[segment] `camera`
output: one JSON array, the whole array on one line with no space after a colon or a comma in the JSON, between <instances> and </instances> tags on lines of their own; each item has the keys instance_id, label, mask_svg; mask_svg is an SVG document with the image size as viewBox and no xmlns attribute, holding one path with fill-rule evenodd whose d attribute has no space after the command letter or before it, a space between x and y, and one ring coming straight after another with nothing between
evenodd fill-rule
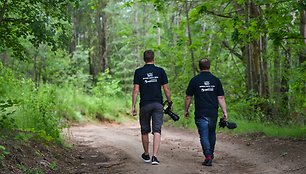
<instances>
[{"instance_id":1,"label":"camera","mask_svg":"<svg viewBox=\"0 0 306 174\"><path fill-rule=\"evenodd\" d=\"M222 118L220 118L219 125L219 127L223 128L226 127L229 129L235 129L237 126L237 124L233 122L230 122L226 121Z\"/></svg>"},{"instance_id":2,"label":"camera","mask_svg":"<svg viewBox=\"0 0 306 174\"><path fill-rule=\"evenodd\" d=\"M164 108L167 103L167 107L168 108L164 109L164 113L169 115L174 121L178 121L180 117L178 115L171 111L172 102L165 101L163 104Z\"/></svg>"}]
</instances>

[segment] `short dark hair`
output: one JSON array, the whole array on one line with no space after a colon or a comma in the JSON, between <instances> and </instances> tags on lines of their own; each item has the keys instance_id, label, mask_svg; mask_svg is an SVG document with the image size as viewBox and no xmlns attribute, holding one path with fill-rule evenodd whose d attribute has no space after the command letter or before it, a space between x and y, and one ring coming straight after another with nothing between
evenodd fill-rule
<instances>
[{"instance_id":1,"label":"short dark hair","mask_svg":"<svg viewBox=\"0 0 306 174\"><path fill-rule=\"evenodd\" d=\"M154 59L154 52L151 50L146 50L144 53L144 58L143 56L144 62L148 63L146 62L152 62Z\"/></svg>"},{"instance_id":2,"label":"short dark hair","mask_svg":"<svg viewBox=\"0 0 306 174\"><path fill-rule=\"evenodd\" d=\"M210 68L210 62L208 58L204 58L200 60L199 61L199 66L200 70L209 70Z\"/></svg>"}]
</instances>

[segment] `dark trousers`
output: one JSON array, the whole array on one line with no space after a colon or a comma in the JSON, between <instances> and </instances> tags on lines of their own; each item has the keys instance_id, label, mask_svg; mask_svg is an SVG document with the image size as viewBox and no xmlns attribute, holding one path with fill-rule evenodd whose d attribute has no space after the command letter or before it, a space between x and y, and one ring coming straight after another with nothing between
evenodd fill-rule
<instances>
[{"instance_id":1,"label":"dark trousers","mask_svg":"<svg viewBox=\"0 0 306 174\"><path fill-rule=\"evenodd\" d=\"M215 145L216 141L216 129L217 117L213 118L207 117L203 117L201 118L197 118L195 121L200 137L200 142L202 147L203 153L205 157L210 156L214 154Z\"/></svg>"},{"instance_id":2,"label":"dark trousers","mask_svg":"<svg viewBox=\"0 0 306 174\"><path fill-rule=\"evenodd\" d=\"M141 133L143 134L147 134L151 132L151 127L150 123L152 119L152 133L160 133L161 135L161 130L163 123L163 106L161 103L155 102L156 103L151 103L141 107L140 112L140 117Z\"/></svg>"}]
</instances>

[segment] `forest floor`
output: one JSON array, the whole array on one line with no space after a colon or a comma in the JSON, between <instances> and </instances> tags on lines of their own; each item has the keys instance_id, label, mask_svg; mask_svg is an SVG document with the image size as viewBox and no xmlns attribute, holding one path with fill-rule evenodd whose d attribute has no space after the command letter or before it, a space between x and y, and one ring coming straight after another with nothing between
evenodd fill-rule
<instances>
[{"instance_id":1,"label":"forest floor","mask_svg":"<svg viewBox=\"0 0 306 174\"><path fill-rule=\"evenodd\" d=\"M4 162L4 167L0 168L0 174L19 173L40 173L75 174L113 174L118 173L127 174L143 174L148 173L155 174L172 174L227 173L280 174L285 173L302 174L306 173L306 140L270 138L261 134L257 134L238 136L233 134L217 133L217 142L215 156L212 167L202 166L203 157L197 132L180 128L164 127L162 133L162 140L159 155L160 165L154 166L149 163L144 163L140 157L143 152L141 142L138 123L134 122L121 124L113 123L90 123L82 125L76 125L69 128L64 133L69 143L72 143L74 148L67 149L49 145L42 147L37 143L31 143L26 145L8 146L9 142L3 143L11 153ZM152 148L152 135L150 135L150 151Z\"/></svg>"}]
</instances>

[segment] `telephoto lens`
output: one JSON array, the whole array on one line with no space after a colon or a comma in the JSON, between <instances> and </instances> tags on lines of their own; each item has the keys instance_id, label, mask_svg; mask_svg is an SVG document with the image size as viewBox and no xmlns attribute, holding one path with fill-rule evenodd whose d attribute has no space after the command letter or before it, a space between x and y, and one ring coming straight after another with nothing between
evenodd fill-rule
<instances>
[{"instance_id":1,"label":"telephoto lens","mask_svg":"<svg viewBox=\"0 0 306 174\"><path fill-rule=\"evenodd\" d=\"M226 121L222 118L220 118L219 125L219 127L223 128L226 127L229 129L233 129L237 128L237 124L234 122L230 122Z\"/></svg>"},{"instance_id":2,"label":"telephoto lens","mask_svg":"<svg viewBox=\"0 0 306 174\"><path fill-rule=\"evenodd\" d=\"M233 122L228 122L227 124L227 128L230 129L235 129L237 126L237 124Z\"/></svg>"},{"instance_id":3,"label":"telephoto lens","mask_svg":"<svg viewBox=\"0 0 306 174\"><path fill-rule=\"evenodd\" d=\"M168 105L166 109L164 109L164 113L169 115L174 121L178 121L180 117L178 115L171 111L172 102L168 103L170 102L166 101L163 103L164 107L167 102Z\"/></svg>"},{"instance_id":4,"label":"telephoto lens","mask_svg":"<svg viewBox=\"0 0 306 174\"><path fill-rule=\"evenodd\" d=\"M178 121L179 120L179 116L171 111L169 107L167 108L165 113L168 114L174 121ZM166 112L167 112L168 113L166 113Z\"/></svg>"}]
</instances>

